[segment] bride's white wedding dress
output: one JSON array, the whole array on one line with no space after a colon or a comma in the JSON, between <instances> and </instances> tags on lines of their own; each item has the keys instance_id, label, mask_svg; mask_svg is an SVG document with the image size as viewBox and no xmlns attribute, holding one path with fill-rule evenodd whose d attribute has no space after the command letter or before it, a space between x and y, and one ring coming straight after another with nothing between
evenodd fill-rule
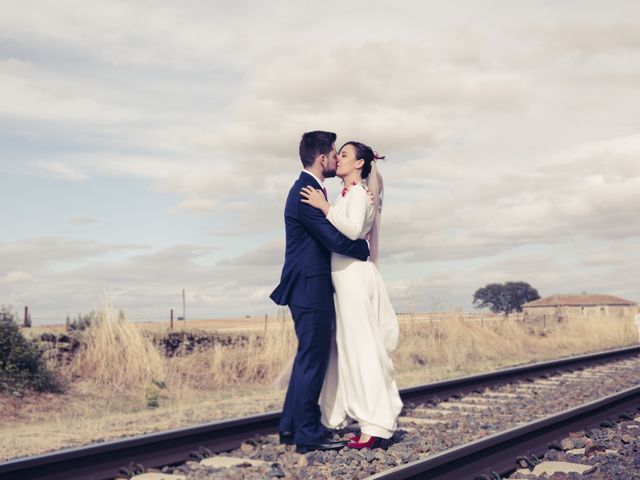
<instances>
[{"instance_id":1,"label":"bride's white wedding dress","mask_svg":"<svg viewBox=\"0 0 640 480\"><path fill-rule=\"evenodd\" d=\"M389 354L396 348L399 334L398 322L379 271L374 263L332 253L331 261L332 279L335 291L336 325L335 338L319 402L322 415L322 423L329 428L335 428L344 424L348 417L358 422L362 433L382 438L390 438L397 427L397 418L402 408L402 404L394 378L394 369ZM375 208L369 193L364 185L353 185L330 208L326 218L342 233L353 240L365 237L372 227L375 217Z\"/></svg>"}]
</instances>

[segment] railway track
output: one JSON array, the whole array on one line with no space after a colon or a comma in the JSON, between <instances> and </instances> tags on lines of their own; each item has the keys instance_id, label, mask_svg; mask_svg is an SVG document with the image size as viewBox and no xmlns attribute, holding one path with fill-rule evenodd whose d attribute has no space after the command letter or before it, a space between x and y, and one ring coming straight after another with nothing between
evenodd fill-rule
<instances>
[{"instance_id":1,"label":"railway track","mask_svg":"<svg viewBox=\"0 0 640 480\"><path fill-rule=\"evenodd\" d=\"M636 414L640 405L640 346L621 349L512 368L404 389L401 394L406 405L396 439L387 450L362 452L343 450L339 452L313 452L303 457L277 444L276 433L280 412L275 412L142 436L0 463L0 479L80 480L122 478L123 466L131 471L184 464L187 460L223 452L221 456L240 456L257 464L247 478L268 478L289 475L300 478L365 478L372 474L372 479L473 479L480 475L504 475L514 470L516 456L528 454L540 455L550 440L558 440L571 431L613 420L621 413ZM187 467L166 470L184 478L198 465L191 461ZM188 478L215 478L220 469L211 468L209 476L193 476Z\"/></svg>"},{"instance_id":2,"label":"railway track","mask_svg":"<svg viewBox=\"0 0 640 480\"><path fill-rule=\"evenodd\" d=\"M539 419L494 435L459 446L431 456L423 460L418 460L369 477L372 480L410 480L427 479L431 480L472 479L488 479L501 478L517 470L517 458L523 458L533 466L542 458L550 443L558 441L572 432L614 421L619 418L633 419L640 416L640 385L568 410Z\"/></svg>"}]
</instances>

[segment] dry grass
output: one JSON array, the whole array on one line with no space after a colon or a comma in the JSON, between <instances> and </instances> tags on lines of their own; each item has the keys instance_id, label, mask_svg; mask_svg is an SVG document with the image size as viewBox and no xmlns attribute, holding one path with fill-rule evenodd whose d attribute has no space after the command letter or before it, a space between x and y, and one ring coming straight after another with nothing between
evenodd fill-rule
<instances>
[{"instance_id":1,"label":"dry grass","mask_svg":"<svg viewBox=\"0 0 640 480\"><path fill-rule=\"evenodd\" d=\"M266 411L280 408L285 391L275 386L278 375L291 359L296 343L291 320L282 316L266 325L259 318L247 323L249 342L231 347L219 347L185 356L164 359L144 333L145 328L158 329L157 325L148 326L126 322L107 305L99 314L99 320L85 332L86 345L69 366L53 365L69 383L67 394L38 396L22 399L0 397L0 456L4 459L89 443L95 440L143 433ZM397 351L392 354L400 387L512 365L629 345L637 341L637 333L631 319L606 320L594 318L544 325L525 324L512 318L507 320L494 316L473 316L451 312L442 314L400 316L401 337Z\"/></svg>"},{"instance_id":2,"label":"dry grass","mask_svg":"<svg viewBox=\"0 0 640 480\"><path fill-rule=\"evenodd\" d=\"M199 351L187 356L178 356L167 360L167 384L177 391L203 391L255 386L267 386L273 384L278 374L294 353L296 344L294 329L288 324L277 331L269 330L266 335L253 332L248 333L249 338L247 344L237 344L231 347L217 346L208 350Z\"/></svg>"},{"instance_id":3,"label":"dry grass","mask_svg":"<svg viewBox=\"0 0 640 480\"><path fill-rule=\"evenodd\" d=\"M129 323L108 305L97 313L97 319L83 334L83 347L68 366L52 365L67 382L87 383L99 388L106 387L120 394L142 389L148 393L153 388L167 390L165 398L177 401L192 392L210 391L272 383L276 375L292 356L296 345L295 333L288 318L280 318L270 324L267 332L263 323L247 322L249 342L228 346L219 345L207 350L201 350L188 355L165 358L145 333L159 331L157 325ZM206 326L203 321L198 326Z\"/></svg>"},{"instance_id":4,"label":"dry grass","mask_svg":"<svg viewBox=\"0 0 640 480\"><path fill-rule=\"evenodd\" d=\"M116 391L129 390L164 377L166 368L164 358L139 328L120 316L108 305L98 312L96 321L86 331L84 337L85 348L76 356L68 367L62 369L58 368L65 379L88 379L98 388L110 388Z\"/></svg>"},{"instance_id":5,"label":"dry grass","mask_svg":"<svg viewBox=\"0 0 640 480\"><path fill-rule=\"evenodd\" d=\"M637 334L631 319L607 319L594 317L560 323L523 323L516 317L505 319L500 316L485 316L483 322L455 311L422 322L408 315L402 323L400 346L393 355L400 386L408 386L423 382L518 364L527 363L613 348L635 343Z\"/></svg>"}]
</instances>

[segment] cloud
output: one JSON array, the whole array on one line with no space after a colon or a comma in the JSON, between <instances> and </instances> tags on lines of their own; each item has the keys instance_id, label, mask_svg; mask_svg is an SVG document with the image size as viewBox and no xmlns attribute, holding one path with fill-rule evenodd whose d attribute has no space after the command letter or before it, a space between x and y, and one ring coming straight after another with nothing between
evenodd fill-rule
<instances>
[{"instance_id":1,"label":"cloud","mask_svg":"<svg viewBox=\"0 0 640 480\"><path fill-rule=\"evenodd\" d=\"M99 220L94 217L88 216L78 216L80 217L75 217L70 220L69 223L73 225L87 225L92 224L99 223Z\"/></svg>"},{"instance_id":2,"label":"cloud","mask_svg":"<svg viewBox=\"0 0 640 480\"><path fill-rule=\"evenodd\" d=\"M0 18L0 88L9 95L0 107L0 134L11 150L0 163L7 176L6 197L36 182L52 207L64 212L70 206L51 193L65 179L68 193L94 182L135 184L140 204L109 219L111 228L92 240L89 229L64 227L89 224L103 218L105 205L88 198L77 199L83 209L64 216L62 228L52 218L34 217L27 226L18 211L13 224L27 234L6 233L0 248L2 295L8 302L33 303L39 311L87 308L106 289L133 315L164 315L185 287L192 314L260 312L273 307L265 296L278 281L283 252L283 204L300 167L297 150L301 132L320 128L338 132L338 143L355 138L370 144L389 158L381 166L386 188L382 229L381 260L393 299L404 309L413 301L425 307L469 305L471 291L487 282L522 277L549 291L571 286L637 295L634 245L640 235L637 219L640 141L637 125L640 43L633 21L639 5L626 1L606 9L600 2L554 3L497 1L492 12L478 2L404 2L402 6L358 1L345 5L334 0L313 6L278 0L265 4L242 1L226 5L204 2L137 4L122 2L39 1L27 8L21 2L8 0ZM147 238L148 228L141 218L172 231L170 237L129 244L119 241L122 231L130 238ZM339 193L338 181L327 181L332 197Z\"/></svg>"},{"instance_id":3,"label":"cloud","mask_svg":"<svg viewBox=\"0 0 640 480\"><path fill-rule=\"evenodd\" d=\"M637 53L640 49L640 34L634 23L628 17L630 11L625 11L623 16L617 16L617 18L579 19L557 21L538 28L537 34L542 37L547 51L560 52L565 55L578 54L589 56L601 54L614 54L631 51Z\"/></svg>"},{"instance_id":4,"label":"cloud","mask_svg":"<svg viewBox=\"0 0 640 480\"><path fill-rule=\"evenodd\" d=\"M0 281L0 283L7 284L14 284L30 282L34 280L32 276L25 272L21 271L11 271L6 274Z\"/></svg>"},{"instance_id":5,"label":"cloud","mask_svg":"<svg viewBox=\"0 0 640 480\"><path fill-rule=\"evenodd\" d=\"M86 124L99 125L125 123L140 117L135 110L124 106L116 106L110 91L87 85L72 79L65 75L61 75L20 60L10 59L0 62L0 90L12 93L4 99L0 108L0 118L22 121L29 120L33 122L68 123L77 125L86 130Z\"/></svg>"},{"instance_id":6,"label":"cloud","mask_svg":"<svg viewBox=\"0 0 640 480\"><path fill-rule=\"evenodd\" d=\"M184 212L191 213L207 213L215 209L216 205L216 201L212 199L200 198L188 198L169 210L170 213L180 213Z\"/></svg>"},{"instance_id":7,"label":"cloud","mask_svg":"<svg viewBox=\"0 0 640 480\"><path fill-rule=\"evenodd\" d=\"M447 121L478 111L505 111L521 110L528 82L522 76L500 69L485 69L472 65L439 63L432 55L432 49L415 44L394 41L366 42L303 49L292 48L283 56L281 51L269 53L254 70L245 90L230 107L227 124L202 137L201 144L206 147L250 154L266 153L276 157L293 156L301 131L323 128L339 132L340 136L374 139L382 150L411 150L432 148L448 140L451 134Z\"/></svg>"},{"instance_id":8,"label":"cloud","mask_svg":"<svg viewBox=\"0 0 640 480\"><path fill-rule=\"evenodd\" d=\"M33 45L47 44L53 48L52 54L61 55L60 49L64 48L77 56L91 56L95 63L109 64L117 67L169 65L178 69L192 69L194 64L223 57L220 52L229 51L235 53L242 45L242 35L234 34L243 21L237 6L210 5L206 2L190 2L189 8L182 8L167 4L147 5L136 5L125 2L104 2L90 6L76 0L67 0L55 6L45 1L38 1L32 6L33 10L27 12L19 2L7 2L1 23L5 36L21 38L20 44ZM254 4L254 12L261 8ZM40 14L34 15L33 9Z\"/></svg>"},{"instance_id":9,"label":"cloud","mask_svg":"<svg viewBox=\"0 0 640 480\"><path fill-rule=\"evenodd\" d=\"M73 314L97 308L106 296L118 308L124 309L132 319L154 318L161 320L170 308L177 308L181 301L181 291L185 288L191 318L205 318L241 312L261 314L271 312L277 307L265 295L261 296L256 292L271 291L278 282L283 252L282 244L269 244L234 258L213 262L209 256L217 250L213 247L193 245L179 245L136 253L136 246L99 244L95 242L81 242L59 238L43 238L35 241L0 245L0 264L9 267L8 272L0 277L0 293L4 303L14 306L29 305L35 321L62 320L67 313ZM20 265L34 275L18 269L12 270L12 264ZM51 254L55 259L44 259Z\"/></svg>"},{"instance_id":10,"label":"cloud","mask_svg":"<svg viewBox=\"0 0 640 480\"><path fill-rule=\"evenodd\" d=\"M284 261L284 253L285 245L283 240L277 240L264 245L236 257L228 258L219 262L218 265L224 267L244 267L248 266L257 267L281 267Z\"/></svg>"},{"instance_id":11,"label":"cloud","mask_svg":"<svg viewBox=\"0 0 640 480\"><path fill-rule=\"evenodd\" d=\"M640 228L635 220L640 199L640 168L636 160L640 154L640 136L635 135L579 145L538 162L538 168L486 178L479 176L476 182L467 183L464 175L443 177L440 181L443 186L423 189L417 198L396 200L392 194L387 193L383 218L383 231L388 240L383 240L383 255L407 261L467 258L490 254L522 245L536 243L552 245L572 241L577 237L622 239L640 237ZM390 163L384 166L392 178L385 183L393 185L401 179ZM414 173L420 178L421 169L429 179L427 161L424 166L416 165Z\"/></svg>"},{"instance_id":12,"label":"cloud","mask_svg":"<svg viewBox=\"0 0 640 480\"><path fill-rule=\"evenodd\" d=\"M40 168L53 176L67 180L74 181L80 181L85 180L88 178L86 174L82 172L78 169L71 165L59 162L41 162Z\"/></svg>"},{"instance_id":13,"label":"cloud","mask_svg":"<svg viewBox=\"0 0 640 480\"><path fill-rule=\"evenodd\" d=\"M0 264L6 272L23 270L39 274L66 264L75 265L98 257L119 254L123 252L140 250L150 248L144 245L124 244L107 244L96 241L78 240L59 237L38 237L30 239L13 242L0 243Z\"/></svg>"}]
</instances>

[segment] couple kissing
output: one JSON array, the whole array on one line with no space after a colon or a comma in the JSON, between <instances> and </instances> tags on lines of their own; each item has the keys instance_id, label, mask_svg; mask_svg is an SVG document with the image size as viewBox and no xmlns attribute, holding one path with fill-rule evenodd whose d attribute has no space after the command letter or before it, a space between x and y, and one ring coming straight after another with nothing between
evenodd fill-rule
<instances>
[{"instance_id":1,"label":"couple kissing","mask_svg":"<svg viewBox=\"0 0 640 480\"><path fill-rule=\"evenodd\" d=\"M399 335L398 322L377 265L380 218L384 186L376 164L380 157L368 146L356 141L348 141L336 151L336 133L321 131L303 133L299 148L303 170L289 191L284 212L286 239L285 259L279 284L270 296L277 305L287 305L291 311L298 343L279 425L280 442L295 445L298 452L347 448L374 448L393 436L402 404L394 378L394 368L389 354L396 348ZM327 201L324 179L339 176L343 183L342 193L332 205ZM348 440L341 439L333 432L350 424L360 433Z\"/></svg>"}]
</instances>

